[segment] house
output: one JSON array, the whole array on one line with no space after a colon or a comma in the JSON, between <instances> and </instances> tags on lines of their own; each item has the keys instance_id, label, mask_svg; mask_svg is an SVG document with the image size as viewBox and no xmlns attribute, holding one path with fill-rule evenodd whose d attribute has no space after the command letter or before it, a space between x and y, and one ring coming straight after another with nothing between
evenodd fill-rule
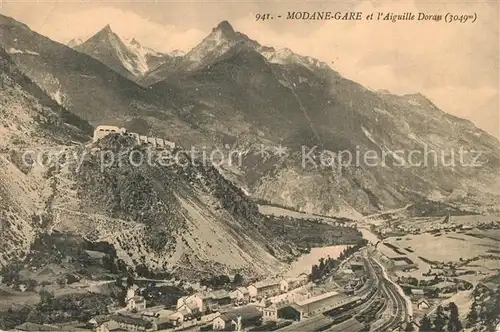
<instances>
[{"instance_id":1,"label":"house","mask_svg":"<svg viewBox=\"0 0 500 332\"><path fill-rule=\"evenodd\" d=\"M308 280L308 276L302 277L304 276L299 276L301 277L294 278L290 278L287 280L288 284L288 289L294 289L302 286L306 284Z\"/></svg>"},{"instance_id":2,"label":"house","mask_svg":"<svg viewBox=\"0 0 500 332\"><path fill-rule=\"evenodd\" d=\"M211 323L214 319L220 316L222 314L219 312L214 312L216 313L212 313L205 315L201 316L200 319L200 323L203 324Z\"/></svg>"},{"instance_id":3,"label":"house","mask_svg":"<svg viewBox=\"0 0 500 332\"><path fill-rule=\"evenodd\" d=\"M270 306L262 309L262 317L263 321L277 321L278 319L278 307L274 304L273 304Z\"/></svg>"},{"instance_id":4,"label":"house","mask_svg":"<svg viewBox=\"0 0 500 332\"><path fill-rule=\"evenodd\" d=\"M159 331L164 330L171 329L175 327L175 322L173 321L169 318L159 318L153 322L153 329L156 331L161 330Z\"/></svg>"},{"instance_id":5,"label":"house","mask_svg":"<svg viewBox=\"0 0 500 332\"><path fill-rule=\"evenodd\" d=\"M147 308L141 312L141 317L145 319L152 320L156 319L160 317L167 317L174 313L174 311L165 309L164 306L154 306L156 307L151 307Z\"/></svg>"},{"instance_id":6,"label":"house","mask_svg":"<svg viewBox=\"0 0 500 332\"><path fill-rule=\"evenodd\" d=\"M250 298L263 297L268 297L278 295L284 288L288 289L288 285L286 282L282 284L281 280L266 280L264 281L258 282L247 287Z\"/></svg>"},{"instance_id":7,"label":"house","mask_svg":"<svg viewBox=\"0 0 500 332\"><path fill-rule=\"evenodd\" d=\"M57 331L62 329L58 326L46 324L38 324L27 322L24 323L15 327L14 331Z\"/></svg>"},{"instance_id":8,"label":"house","mask_svg":"<svg viewBox=\"0 0 500 332\"><path fill-rule=\"evenodd\" d=\"M117 322L113 320L111 320L106 322L105 322L95 328L95 331L98 332L114 332L122 330L123 331L127 331L122 329L121 328Z\"/></svg>"},{"instance_id":9,"label":"house","mask_svg":"<svg viewBox=\"0 0 500 332\"><path fill-rule=\"evenodd\" d=\"M424 290L422 289L418 289L415 288L411 289L412 296L413 295L420 296L424 296Z\"/></svg>"},{"instance_id":10,"label":"house","mask_svg":"<svg viewBox=\"0 0 500 332\"><path fill-rule=\"evenodd\" d=\"M200 313L200 312L198 308L194 302L190 302L189 304L185 304L178 308L176 312L171 315L170 316L171 320L175 321L180 323L184 321L189 320L195 315Z\"/></svg>"},{"instance_id":11,"label":"house","mask_svg":"<svg viewBox=\"0 0 500 332\"><path fill-rule=\"evenodd\" d=\"M118 323L112 319L110 315L100 315L92 318L92 319L88 321L88 325L92 327L94 331L99 332L108 332L114 329L119 328Z\"/></svg>"},{"instance_id":12,"label":"house","mask_svg":"<svg viewBox=\"0 0 500 332\"><path fill-rule=\"evenodd\" d=\"M283 279L282 278L279 282L280 286L280 291L281 293L285 293L288 292L289 286L289 284L287 280Z\"/></svg>"},{"instance_id":13,"label":"house","mask_svg":"<svg viewBox=\"0 0 500 332\"><path fill-rule=\"evenodd\" d=\"M216 307L226 305L231 303L231 299L230 294L228 291L224 290L217 290L209 293L206 299L209 303L211 307Z\"/></svg>"},{"instance_id":14,"label":"house","mask_svg":"<svg viewBox=\"0 0 500 332\"><path fill-rule=\"evenodd\" d=\"M257 323L261 320L262 313L253 306L247 306L222 314L213 320L213 330L225 330L240 331L244 328L251 326Z\"/></svg>"},{"instance_id":15,"label":"house","mask_svg":"<svg viewBox=\"0 0 500 332\"><path fill-rule=\"evenodd\" d=\"M249 295L248 289L244 287L238 287L238 288L230 293L230 298L232 303L240 304L244 303L248 303L250 298Z\"/></svg>"},{"instance_id":16,"label":"house","mask_svg":"<svg viewBox=\"0 0 500 332\"><path fill-rule=\"evenodd\" d=\"M250 305L254 307L259 311L262 312L265 307L269 306L269 303L265 303L267 302L263 300L258 302L253 302L248 305Z\"/></svg>"},{"instance_id":17,"label":"house","mask_svg":"<svg viewBox=\"0 0 500 332\"><path fill-rule=\"evenodd\" d=\"M130 331L145 331L145 332L153 330L153 324L150 322L141 318L132 317L118 314L111 315L97 316L89 321L89 325L93 327L93 331L98 332L107 332Z\"/></svg>"},{"instance_id":18,"label":"house","mask_svg":"<svg viewBox=\"0 0 500 332\"><path fill-rule=\"evenodd\" d=\"M99 124L94 131L93 136L93 142L95 142L100 139L110 134L115 133L123 134L127 132L125 128L121 128L114 126L100 125Z\"/></svg>"},{"instance_id":19,"label":"house","mask_svg":"<svg viewBox=\"0 0 500 332\"><path fill-rule=\"evenodd\" d=\"M205 310L206 299L204 295L200 293L197 293L192 295L179 298L177 302L177 310L185 305L190 308L191 311L196 310L200 312L204 312Z\"/></svg>"},{"instance_id":20,"label":"house","mask_svg":"<svg viewBox=\"0 0 500 332\"><path fill-rule=\"evenodd\" d=\"M129 301L128 300L136 295L136 290L137 292L138 286L136 285L131 285L127 290L127 292L125 298L125 302Z\"/></svg>"},{"instance_id":21,"label":"house","mask_svg":"<svg viewBox=\"0 0 500 332\"><path fill-rule=\"evenodd\" d=\"M350 297L343 293L339 293L335 291L325 293L296 302L295 304L298 308L298 311L302 312L301 318L308 317L328 311L333 309L341 305L344 305L356 300L357 300L357 297Z\"/></svg>"},{"instance_id":22,"label":"house","mask_svg":"<svg viewBox=\"0 0 500 332\"><path fill-rule=\"evenodd\" d=\"M184 311L177 311L169 317L167 317L173 324L175 326L179 326L186 318L186 317L183 312Z\"/></svg>"},{"instance_id":23,"label":"house","mask_svg":"<svg viewBox=\"0 0 500 332\"><path fill-rule=\"evenodd\" d=\"M428 301L424 298L420 298L417 303L417 306L418 310L424 310L429 308L429 305Z\"/></svg>"},{"instance_id":24,"label":"house","mask_svg":"<svg viewBox=\"0 0 500 332\"><path fill-rule=\"evenodd\" d=\"M142 311L142 310L146 309L146 300L141 296L133 296L127 300L127 305L126 307L128 311Z\"/></svg>"},{"instance_id":25,"label":"house","mask_svg":"<svg viewBox=\"0 0 500 332\"><path fill-rule=\"evenodd\" d=\"M124 315L118 315L112 315L112 320L118 323L118 327L125 330L130 331L153 331L153 326L152 322L145 320L141 318L132 317Z\"/></svg>"},{"instance_id":26,"label":"house","mask_svg":"<svg viewBox=\"0 0 500 332\"><path fill-rule=\"evenodd\" d=\"M173 313L174 315L175 311L166 309L162 309L156 313L158 318L165 318L170 317Z\"/></svg>"}]
</instances>

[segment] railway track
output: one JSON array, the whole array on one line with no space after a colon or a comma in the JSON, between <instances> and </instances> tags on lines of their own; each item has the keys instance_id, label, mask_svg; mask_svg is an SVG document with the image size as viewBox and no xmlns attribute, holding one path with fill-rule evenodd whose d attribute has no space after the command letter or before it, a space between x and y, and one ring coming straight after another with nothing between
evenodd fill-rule
<instances>
[{"instance_id":1,"label":"railway track","mask_svg":"<svg viewBox=\"0 0 500 332\"><path fill-rule=\"evenodd\" d=\"M323 331L328 332L356 332L365 331L366 329L365 325L361 323L354 318L345 321L326 330Z\"/></svg>"},{"instance_id":2,"label":"railway track","mask_svg":"<svg viewBox=\"0 0 500 332\"><path fill-rule=\"evenodd\" d=\"M406 313L405 302L402 298L390 280L386 279L381 266L370 258L365 256L365 265L368 271L369 279L366 284L356 295L362 298L366 298L364 303L336 315L329 316L325 314L315 316L295 324L291 325L279 330L283 332L326 331L332 332L357 331L367 331L367 325L355 318L362 316L368 310L377 299L384 298L384 305L375 314L376 318L385 310L390 308L392 314L390 318L374 329L374 331L388 331L401 325L406 319ZM347 320L341 321L345 318ZM338 321L342 322L336 323Z\"/></svg>"},{"instance_id":3,"label":"railway track","mask_svg":"<svg viewBox=\"0 0 500 332\"><path fill-rule=\"evenodd\" d=\"M405 302L400 295L391 282L385 278L381 278L381 287L382 291L386 294L387 300L386 307L390 307L392 315L387 321L380 326L375 329L375 331L389 331L401 325L406 319L406 311ZM381 269L381 267L377 267L377 270Z\"/></svg>"}]
</instances>

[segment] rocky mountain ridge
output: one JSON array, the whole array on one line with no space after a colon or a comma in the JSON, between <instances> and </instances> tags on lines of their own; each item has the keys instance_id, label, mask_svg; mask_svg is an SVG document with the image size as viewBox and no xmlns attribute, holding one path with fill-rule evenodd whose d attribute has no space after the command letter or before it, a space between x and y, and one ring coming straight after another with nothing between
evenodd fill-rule
<instances>
[{"instance_id":1,"label":"rocky mountain ridge","mask_svg":"<svg viewBox=\"0 0 500 332\"><path fill-rule=\"evenodd\" d=\"M147 74L140 83L158 82L144 88L102 67L101 63L81 53L73 53L65 46L49 41L10 19L9 24L1 25L5 47L30 51L41 55L13 54L13 58L24 72L52 96L57 96L76 114L96 125L105 123L123 126L135 131L167 138L188 149L192 146L216 148L228 147L243 152L243 163L227 173L257 198L310 212L334 215L348 211L367 213L404 206L416 199L424 201L430 196L448 197L460 205L466 196L470 211L497 210L500 189L494 180L499 174L500 142L468 121L446 114L421 94L400 96L374 91L343 77L325 64L310 58L264 46L237 31L226 21L221 22L208 36L184 56L179 57L175 66L161 66ZM355 161L343 166L339 172L331 167L302 167L303 155L313 147L318 155L331 152L338 157L343 152L353 156L374 153L385 160L374 167ZM279 145L287 147L292 158L262 158L259 153L262 145L273 151ZM436 165L409 166L410 155L420 154L420 161L428 149L436 154ZM481 151L480 168L460 164L459 148L469 152L464 161L472 161L474 150ZM86 82L90 70L93 83L103 82L91 100L84 99L97 90ZM50 50L55 59L67 53L66 65L51 62ZM66 81L56 91L47 76ZM448 167L451 158L458 165ZM467 193L455 198L454 192ZM406 165L399 165L402 158ZM486 201L487 208L480 207Z\"/></svg>"},{"instance_id":2,"label":"rocky mountain ridge","mask_svg":"<svg viewBox=\"0 0 500 332\"><path fill-rule=\"evenodd\" d=\"M76 50L95 58L122 75L134 81L141 79L149 72L155 69L165 63L175 61L175 58L183 55L179 51L175 51L168 54L158 52L143 46L134 38L128 39L121 37L112 30L109 24L87 40L71 46Z\"/></svg>"}]
</instances>

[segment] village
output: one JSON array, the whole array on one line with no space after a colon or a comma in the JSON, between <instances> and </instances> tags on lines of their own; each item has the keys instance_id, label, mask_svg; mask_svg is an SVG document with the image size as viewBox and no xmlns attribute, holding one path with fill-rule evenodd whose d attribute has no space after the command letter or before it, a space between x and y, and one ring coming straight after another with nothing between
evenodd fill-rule
<instances>
[{"instance_id":1,"label":"village","mask_svg":"<svg viewBox=\"0 0 500 332\"><path fill-rule=\"evenodd\" d=\"M95 331L100 332L119 331L271 331L280 329L284 331L300 329L311 324L319 326L334 326L345 321L356 324L356 330L364 328L364 324L354 320L353 315L356 311L361 315L375 310L373 300L376 296L376 282L379 278L367 258L366 249L350 248L343 262L330 258L321 259L319 263L312 268L313 274L303 273L295 277L275 277L232 288L211 289L206 287L202 290L178 298L175 304L167 305L149 304L148 299L141 295L141 287L134 283L127 289L123 308L109 307L109 314L92 317L87 323L64 324L54 325L26 323L16 327L15 331ZM366 253L361 255L358 249Z\"/></svg>"},{"instance_id":2,"label":"village","mask_svg":"<svg viewBox=\"0 0 500 332\"><path fill-rule=\"evenodd\" d=\"M499 240L486 232L498 229L498 222L487 220L465 221L448 215L443 220L421 219L408 221L402 218L386 219L378 226L368 223L363 226L361 222L357 227L365 228L364 243L358 247L351 247L346 255L338 259L322 258L320 264L312 266L309 272L292 277L284 274L257 281L237 282L233 281L190 289L188 293L177 298L174 303L160 303L145 296L143 283L127 283L127 289L121 300L122 306L109 306L106 315L95 315L85 323L45 324L25 323L15 327L15 331L94 331L98 332L141 331L294 331L356 331L397 329L405 331L410 325L418 330L421 319L434 311L446 300L463 291L470 291L488 272L488 265L482 270L477 267L479 263L498 264L498 252L487 248L496 246ZM144 136L113 126L98 126L94 132L94 142L112 133L132 137L139 144L151 145L157 148L175 149L175 143L166 140ZM461 253L461 257L450 256L450 252L440 252L438 248L428 255L422 243L431 243L434 237L438 237L451 248L457 243L461 246L467 241L478 240L473 246L478 247L479 242L486 247L482 252L454 250ZM333 221L323 220L327 224Z\"/></svg>"},{"instance_id":3,"label":"village","mask_svg":"<svg viewBox=\"0 0 500 332\"><path fill-rule=\"evenodd\" d=\"M411 300L413 311L413 319L417 322L435 316L437 312L451 303L456 306L462 320L465 320L474 300L472 293L477 286L492 292L498 291L498 285L487 281L496 274L500 260L498 249L500 221L499 217L482 215L452 215L448 213L443 217L428 217L402 218L392 215L381 216L384 221L380 223L376 221L369 226L371 234L376 234L373 241L377 242L376 248L380 255L380 259L392 272L392 278L401 287L407 298Z\"/></svg>"},{"instance_id":4,"label":"village","mask_svg":"<svg viewBox=\"0 0 500 332\"><path fill-rule=\"evenodd\" d=\"M95 316L86 324L67 325L63 326L26 323L16 327L16 331L39 331L43 330L86 331L90 330L99 332L116 331L149 331L210 330L239 331L259 327L265 330L275 330L339 306L349 300L349 287L356 287L355 283L349 284L345 290L338 290L333 284L329 287L320 287L310 282L308 275L303 274L296 278L275 278L250 284L246 287L238 287L232 290L222 289L199 292L178 298L176 306L148 306L148 300L138 294L140 289L137 285L133 285L128 289L125 300L126 306L118 309L108 315Z\"/></svg>"}]
</instances>

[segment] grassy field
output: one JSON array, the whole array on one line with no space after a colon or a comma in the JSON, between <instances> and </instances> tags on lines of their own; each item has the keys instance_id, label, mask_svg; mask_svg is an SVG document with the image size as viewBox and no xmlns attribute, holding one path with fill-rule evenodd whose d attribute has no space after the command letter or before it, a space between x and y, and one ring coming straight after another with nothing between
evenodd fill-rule
<instances>
[{"instance_id":1,"label":"grassy field","mask_svg":"<svg viewBox=\"0 0 500 332\"><path fill-rule=\"evenodd\" d=\"M495 222L500 223L500 215L464 215L462 216L452 216L448 224L464 225L465 226L475 227L480 224L485 223ZM414 227L420 228L422 230L430 229L433 226L440 225L444 219L444 217L417 217L413 218L409 218L403 219L400 223L401 225L409 228Z\"/></svg>"},{"instance_id":2,"label":"grassy field","mask_svg":"<svg viewBox=\"0 0 500 332\"><path fill-rule=\"evenodd\" d=\"M398 275L412 276L421 278L421 274L427 272L430 266L426 261L441 262L458 262L469 259L480 258L469 263L462 268L466 269L476 271L478 275L469 275L461 277L465 280L475 283L496 271L500 270L500 260L490 259L496 257L500 258L500 230L490 230L486 231L474 229L463 233L453 232L446 232L438 236L426 233L417 235L408 235L397 238L389 238L383 241L395 246L413 261L419 265L419 270L411 272L398 272ZM386 256L391 257L402 256L385 246L379 245L380 249Z\"/></svg>"}]
</instances>

